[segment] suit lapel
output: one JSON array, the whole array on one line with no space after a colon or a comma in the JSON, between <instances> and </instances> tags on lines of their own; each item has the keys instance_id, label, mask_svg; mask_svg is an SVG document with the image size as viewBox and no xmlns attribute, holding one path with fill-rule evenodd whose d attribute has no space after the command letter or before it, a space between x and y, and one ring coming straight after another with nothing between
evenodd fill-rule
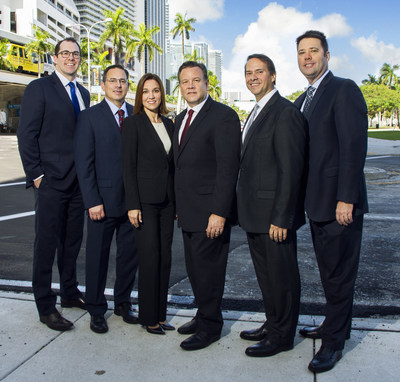
<instances>
[{"instance_id":1,"label":"suit lapel","mask_svg":"<svg viewBox=\"0 0 400 382\"><path fill-rule=\"evenodd\" d=\"M272 106L279 98L280 97L279 92L276 92L262 109L259 113L255 120L254 120L247 133L242 147L242 158L243 156L245 151L251 138L254 134L254 132L258 130L267 116Z\"/></svg>"},{"instance_id":2,"label":"suit lapel","mask_svg":"<svg viewBox=\"0 0 400 382\"><path fill-rule=\"evenodd\" d=\"M181 144L179 152L181 153L184 149L187 143L193 135L200 124L201 122L204 118L213 101L211 97L208 97L208 99L199 112L196 116L194 120L190 125L184 137L183 142L181 142Z\"/></svg>"},{"instance_id":3,"label":"suit lapel","mask_svg":"<svg viewBox=\"0 0 400 382\"><path fill-rule=\"evenodd\" d=\"M52 81L56 90L60 97L70 110L69 109L68 114L73 115L75 119L75 113L72 102L65 88L55 72L51 75L51 77Z\"/></svg>"},{"instance_id":4,"label":"suit lapel","mask_svg":"<svg viewBox=\"0 0 400 382\"><path fill-rule=\"evenodd\" d=\"M120 134L120 132L118 124L109 106L104 98L100 104L103 115L103 118L106 123L103 125L111 126L112 128L115 132L116 133Z\"/></svg>"},{"instance_id":5,"label":"suit lapel","mask_svg":"<svg viewBox=\"0 0 400 382\"><path fill-rule=\"evenodd\" d=\"M85 108L89 108L90 106L90 95L88 98L86 90L82 85L77 82L76 81L77 86L82 97L83 101L85 105Z\"/></svg>"},{"instance_id":6,"label":"suit lapel","mask_svg":"<svg viewBox=\"0 0 400 382\"><path fill-rule=\"evenodd\" d=\"M329 72L324 78L316 91L316 92L307 111L304 115L308 121L312 114L319 100L323 94L328 83L333 76L332 72Z\"/></svg>"}]
</instances>

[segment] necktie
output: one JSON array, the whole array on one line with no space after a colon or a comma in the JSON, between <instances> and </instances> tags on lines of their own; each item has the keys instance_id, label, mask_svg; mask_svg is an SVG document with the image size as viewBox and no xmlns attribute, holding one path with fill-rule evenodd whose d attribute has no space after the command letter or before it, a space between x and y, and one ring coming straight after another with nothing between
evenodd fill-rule
<instances>
[{"instance_id":1,"label":"necktie","mask_svg":"<svg viewBox=\"0 0 400 382\"><path fill-rule=\"evenodd\" d=\"M308 110L312 100L314 92L315 92L316 88L309 86L307 90L305 103L304 106L303 110L303 114L306 114Z\"/></svg>"},{"instance_id":2,"label":"necktie","mask_svg":"<svg viewBox=\"0 0 400 382\"><path fill-rule=\"evenodd\" d=\"M242 135L242 142L244 142L246 134L247 134L257 114L258 110L260 106L257 103L254 107L246 124Z\"/></svg>"},{"instance_id":3,"label":"necktie","mask_svg":"<svg viewBox=\"0 0 400 382\"><path fill-rule=\"evenodd\" d=\"M73 105L76 117L77 119L80 111L80 109L79 102L76 94L75 85L73 82L69 82L68 84L70 87L71 94L71 98Z\"/></svg>"},{"instance_id":4,"label":"necktie","mask_svg":"<svg viewBox=\"0 0 400 382\"><path fill-rule=\"evenodd\" d=\"M125 114L124 110L121 109L117 111L117 112L119 119L119 127L121 131L122 129L122 124L124 121L124 114Z\"/></svg>"},{"instance_id":5,"label":"necktie","mask_svg":"<svg viewBox=\"0 0 400 382\"><path fill-rule=\"evenodd\" d=\"M182 142L183 142L184 137L189 127L193 113L194 113L193 109L190 109L188 112L188 117L185 124L183 131L181 135L181 138L179 147L180 147Z\"/></svg>"}]
</instances>

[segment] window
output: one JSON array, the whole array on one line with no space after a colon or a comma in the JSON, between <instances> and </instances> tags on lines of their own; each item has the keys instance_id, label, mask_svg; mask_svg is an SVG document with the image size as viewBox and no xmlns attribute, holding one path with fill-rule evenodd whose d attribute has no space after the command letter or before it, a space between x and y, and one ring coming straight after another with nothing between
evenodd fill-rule
<instances>
[{"instance_id":1,"label":"window","mask_svg":"<svg viewBox=\"0 0 400 382\"><path fill-rule=\"evenodd\" d=\"M63 11L64 9L63 5L62 5L59 3L57 3L57 8L58 8Z\"/></svg>"},{"instance_id":2,"label":"window","mask_svg":"<svg viewBox=\"0 0 400 382\"><path fill-rule=\"evenodd\" d=\"M16 33L16 12L14 11L15 12L10 12L10 31Z\"/></svg>"}]
</instances>

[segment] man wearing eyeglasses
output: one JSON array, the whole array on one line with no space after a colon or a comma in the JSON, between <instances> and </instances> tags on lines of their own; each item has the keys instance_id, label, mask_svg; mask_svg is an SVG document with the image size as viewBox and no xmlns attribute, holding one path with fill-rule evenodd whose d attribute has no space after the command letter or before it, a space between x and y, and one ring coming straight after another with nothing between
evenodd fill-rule
<instances>
[{"instance_id":1,"label":"man wearing eyeglasses","mask_svg":"<svg viewBox=\"0 0 400 382\"><path fill-rule=\"evenodd\" d=\"M131 309L130 295L132 291L138 264L137 251L132 226L128 218L125 201L125 194L122 173L122 160L121 133L123 120L133 112L133 106L124 101L129 87L129 73L120 65L112 65L105 69L101 86L105 93L105 97L102 102L82 112L79 119L75 136L75 162L85 208L88 212L87 227L86 262L86 307L91 316L90 326L91 330L97 333L104 333L108 331L108 326L104 316L107 310L107 302L104 294L107 278L107 273L111 243L115 231L117 248L116 261L116 276L114 288L114 313L122 318L127 324L138 324L138 319Z\"/></svg>"},{"instance_id":2,"label":"man wearing eyeglasses","mask_svg":"<svg viewBox=\"0 0 400 382\"><path fill-rule=\"evenodd\" d=\"M73 153L73 140L77 118L80 111L88 107L90 103L90 94L84 87L76 82L76 76L81 60L80 46L72 37L61 41L56 45L53 59L56 69L51 76L32 81L26 88L22 101L19 127L17 133L20 153L26 176L26 187L33 187L35 196L35 234L32 283L35 300L41 321L51 329L62 331L71 329L74 325L62 316L55 307L57 296L51 288L52 276L52 268L57 249L57 262L60 278L60 286L61 306L65 308L75 307L85 309L85 303L77 287L76 262L80 249L83 233L84 209L75 169Z\"/></svg>"}]
</instances>

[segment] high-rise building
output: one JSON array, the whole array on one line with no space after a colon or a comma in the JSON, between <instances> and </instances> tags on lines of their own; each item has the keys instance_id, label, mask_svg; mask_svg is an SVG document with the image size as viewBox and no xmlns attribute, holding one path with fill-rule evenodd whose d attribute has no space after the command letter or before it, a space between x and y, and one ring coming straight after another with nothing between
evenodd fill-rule
<instances>
[{"instance_id":1,"label":"high-rise building","mask_svg":"<svg viewBox=\"0 0 400 382\"><path fill-rule=\"evenodd\" d=\"M33 29L34 24L50 34L49 42L55 44L60 40L66 37L72 36L79 39L79 31L74 31L69 25L80 22L79 13L75 5L73 0L1 0L0 5L0 33L2 37L5 37L12 41L26 43L23 38L33 38L34 34Z\"/></svg>"},{"instance_id":2,"label":"high-rise building","mask_svg":"<svg viewBox=\"0 0 400 382\"><path fill-rule=\"evenodd\" d=\"M94 24L97 22L106 19L103 12L106 10L114 11L121 6L125 11L123 17L135 24L136 3L144 2L141 0L100 0L73 0L80 14L80 23L89 29ZM98 41L105 28L105 23L99 23L92 28L90 34L90 40ZM81 32L82 37L87 37L85 29L82 27ZM54 0L46 0L50 2Z\"/></svg>"},{"instance_id":3,"label":"high-rise building","mask_svg":"<svg viewBox=\"0 0 400 382\"><path fill-rule=\"evenodd\" d=\"M216 76L220 84L221 87L222 85L222 51L218 50L210 50L208 54L208 69L212 71Z\"/></svg>"},{"instance_id":4,"label":"high-rise building","mask_svg":"<svg viewBox=\"0 0 400 382\"><path fill-rule=\"evenodd\" d=\"M146 52L145 59L145 71L158 74L165 85L166 77L166 67L167 45L167 39L169 39L169 8L166 0L138 0L136 3L136 13L135 27L144 22L147 28L151 28L157 25L160 29L159 32L153 35L153 41L163 49L163 54L160 54L156 51L154 51L153 59L150 63L148 52ZM140 71L138 63L136 65L136 72Z\"/></svg>"}]
</instances>

